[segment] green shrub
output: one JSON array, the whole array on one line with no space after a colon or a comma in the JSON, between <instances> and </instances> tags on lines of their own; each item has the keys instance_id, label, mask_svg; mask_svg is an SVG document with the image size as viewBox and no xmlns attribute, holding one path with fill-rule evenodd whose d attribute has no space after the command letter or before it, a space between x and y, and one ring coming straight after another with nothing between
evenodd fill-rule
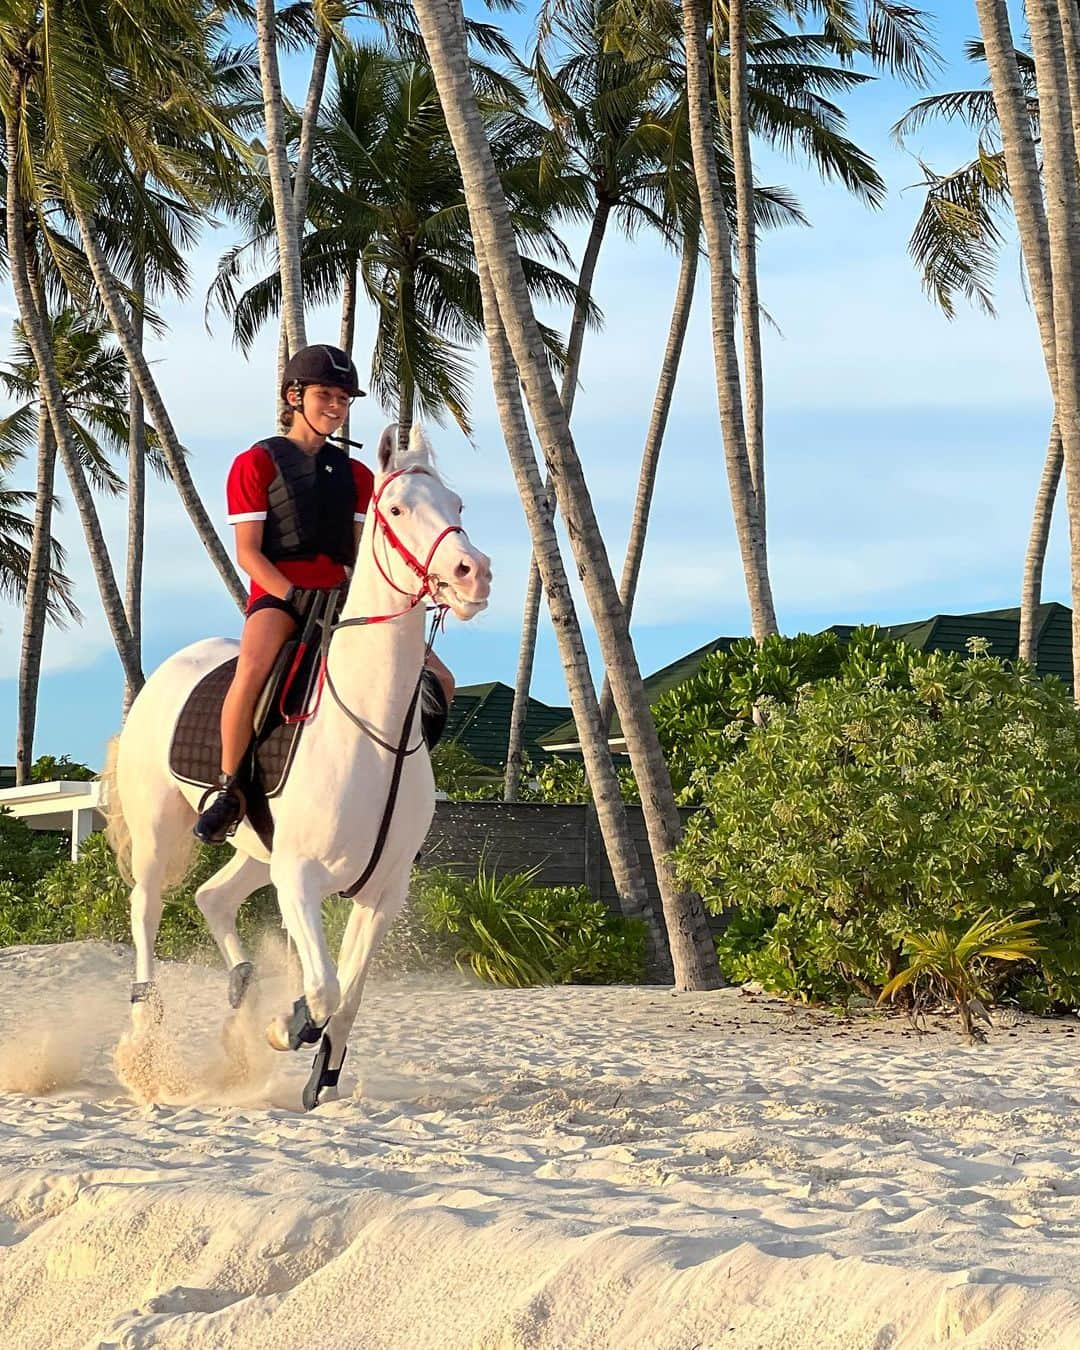
<instances>
[{"instance_id":1,"label":"green shrub","mask_svg":"<svg viewBox=\"0 0 1080 1350\"><path fill-rule=\"evenodd\" d=\"M739 731L741 754L717 737L700 740L702 759L688 771L690 787L706 807L690 820L679 854L680 873L716 911L733 907L763 927L756 950L736 933L721 940L721 959L782 992L832 1000L838 987L874 995L906 965L905 934L925 935L950 925L968 925L985 912L998 918L1023 910L1047 925L1041 956L998 973L996 986L1003 997L1014 988L1031 1000L1033 976L1054 1004L1075 1006L1080 964L1080 805L1075 783L1080 751L1080 713L1059 681L1037 679L976 651L975 659L921 653L870 634L855 643L834 676L804 687L791 703L770 702L765 725Z\"/></svg>"},{"instance_id":2,"label":"green shrub","mask_svg":"<svg viewBox=\"0 0 1080 1350\"><path fill-rule=\"evenodd\" d=\"M48 872L59 863L70 856L70 836L65 833L36 831L5 808L0 808L0 882L10 883L19 892L25 894Z\"/></svg>"},{"instance_id":3,"label":"green shrub","mask_svg":"<svg viewBox=\"0 0 1080 1350\"><path fill-rule=\"evenodd\" d=\"M537 870L497 877L482 864L473 877L435 870L417 875L413 905L422 924L442 942L441 951L484 981L511 986L558 983L621 983L644 979L647 932L644 923L623 919L589 897L586 888L536 888Z\"/></svg>"}]
</instances>

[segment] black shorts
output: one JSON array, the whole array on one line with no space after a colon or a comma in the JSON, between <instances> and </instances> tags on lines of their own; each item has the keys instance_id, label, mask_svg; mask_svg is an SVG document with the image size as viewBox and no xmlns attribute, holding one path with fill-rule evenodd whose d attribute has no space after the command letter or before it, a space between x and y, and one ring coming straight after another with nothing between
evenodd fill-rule
<instances>
[{"instance_id":1,"label":"black shorts","mask_svg":"<svg viewBox=\"0 0 1080 1350\"><path fill-rule=\"evenodd\" d=\"M261 610L278 610L288 615L299 628L302 618L298 610L293 604L282 598L269 594L264 594L250 604L246 612L246 617L250 617Z\"/></svg>"}]
</instances>

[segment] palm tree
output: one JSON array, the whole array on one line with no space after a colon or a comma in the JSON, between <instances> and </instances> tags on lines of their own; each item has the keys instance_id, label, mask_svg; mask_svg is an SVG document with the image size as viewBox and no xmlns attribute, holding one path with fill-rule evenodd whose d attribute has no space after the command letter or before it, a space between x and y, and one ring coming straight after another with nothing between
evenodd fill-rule
<instances>
[{"instance_id":1,"label":"palm tree","mask_svg":"<svg viewBox=\"0 0 1080 1350\"><path fill-rule=\"evenodd\" d=\"M670 856L680 837L681 827L669 777L651 717L623 612L565 414L543 348L542 338L534 317L505 199L486 138L469 73L463 18L458 0L414 0L414 5L461 170L475 239L491 277L492 298L511 350L545 459L552 471L578 569L612 683L640 793L662 900L676 983L681 987L713 987L718 979L715 951L700 898L680 888ZM536 548L542 542L533 524L544 494L526 484L523 496ZM523 444L507 437L516 475L527 476ZM490 306L484 318L490 342L497 336ZM501 404L506 400L508 380L504 376L495 392Z\"/></svg>"},{"instance_id":2,"label":"palm tree","mask_svg":"<svg viewBox=\"0 0 1080 1350\"><path fill-rule=\"evenodd\" d=\"M306 297L324 302L342 295L342 326L346 351L352 349L356 295L360 290L376 309L377 323L370 384L384 406L395 411L401 437L406 438L416 410L440 422L447 411L469 435L467 349L482 337L483 323L475 258L459 171L429 68L420 61L393 56L380 48L354 44L335 53L336 80L315 139L309 210L312 227L302 240L302 276ZM484 119L504 183L513 202L513 222L521 245L561 263L567 256L547 220L566 189L542 201L536 167L543 130L519 110L519 99L499 88L483 98ZM242 348L248 347L263 323L281 307L280 275L272 273L237 297L234 284L247 258L265 253L273 235L269 207L259 181L253 180L243 213L250 236L224 255L209 299L233 313L235 334ZM531 289L551 300L574 300L577 289L544 260L525 259Z\"/></svg>"},{"instance_id":3,"label":"palm tree","mask_svg":"<svg viewBox=\"0 0 1080 1350\"><path fill-rule=\"evenodd\" d=\"M579 299L572 316L561 388L562 404L570 420L577 391L585 328L598 258L610 221L618 221L629 235L642 226L654 227L670 239L673 232L664 214L664 162L671 142L670 99L663 84L664 67L651 55L629 57L607 46L604 19L607 0L581 0L561 11L545 38L560 35L560 63L552 68L545 54L546 41L538 42L531 70L540 100L554 127L543 171L552 178L576 173L588 194L591 221L578 275ZM522 745L535 652L542 588L540 573L535 558L529 564L504 783L504 799L510 803L517 798L523 764Z\"/></svg>"},{"instance_id":4,"label":"palm tree","mask_svg":"<svg viewBox=\"0 0 1080 1350\"><path fill-rule=\"evenodd\" d=\"M731 262L731 237L713 150L714 134L704 0L683 0L682 16L691 143L695 176L710 266L711 322L717 391L726 466L739 546L749 594L752 633L758 641L778 631L768 571L764 519L752 476L743 410L742 389L734 330L734 284Z\"/></svg>"},{"instance_id":5,"label":"palm tree","mask_svg":"<svg viewBox=\"0 0 1080 1350\"><path fill-rule=\"evenodd\" d=\"M46 587L50 552L59 547L52 538L53 489L52 474L56 450L51 424L42 400L37 368L24 329L16 324L12 360L0 370L0 380L10 396L22 402L0 425L0 451L37 444L37 486L20 659L16 767L17 783L29 781L42 650L46 621L57 616L50 609ZM108 340L108 328L101 322L68 308L49 320L49 342L84 471L95 490L112 496L123 490L123 482L108 463L108 454L121 450L128 436L126 366L122 353ZM160 474L168 473L150 431L149 459Z\"/></svg>"},{"instance_id":6,"label":"palm tree","mask_svg":"<svg viewBox=\"0 0 1080 1350\"><path fill-rule=\"evenodd\" d=\"M0 420L0 596L12 603L28 603L31 589L35 581L32 569L32 544L36 522L25 514L23 508L33 503L36 513L38 505L36 493L12 488L3 481L16 457L10 450L12 439L21 442L25 433L23 428L14 428L11 415ZM50 542L47 565L42 574L45 612L49 621L61 628L82 617L74 600L72 583L63 570L66 560L64 548L55 540Z\"/></svg>"},{"instance_id":7,"label":"palm tree","mask_svg":"<svg viewBox=\"0 0 1080 1350\"><path fill-rule=\"evenodd\" d=\"M1075 431L1062 424L1062 393L1058 383L1063 364L1058 347L1057 320L1068 316L1065 280L1053 275L1049 213L1043 190L1028 101L1013 39L1005 0L975 0L989 74L1012 203L1055 406L1055 423L1026 567L1022 609L1033 615L1032 595L1040 578L1044 541L1035 559L1032 555L1037 539L1049 526L1049 507L1044 498L1056 484L1057 440L1060 436L1063 463L1070 463L1070 444L1076 449ZM1071 123L1080 113L1068 104L1067 82L1055 88L1050 113L1051 127L1049 139L1044 141L1044 172L1047 176L1047 198L1052 190L1049 175L1053 159L1054 186L1068 188L1070 169L1061 165L1062 142L1066 134L1076 144ZM1053 80L1053 34L1046 27L1046 10L1030 13L1033 41L1038 26L1042 51L1043 72L1036 52L1035 75L1040 97L1040 124L1047 91L1043 84ZM1080 542L1074 537L1074 515L1080 516L1080 502L1069 502L1069 513L1075 612L1080 572ZM1029 662L1034 657L1032 626L1029 618L1021 651ZM1066 244L1063 266L1067 264L1067 224L1056 214L1057 245ZM1080 632L1074 632L1074 661L1080 663L1076 645ZM1075 371L1068 371L1069 387L1075 387Z\"/></svg>"},{"instance_id":8,"label":"palm tree","mask_svg":"<svg viewBox=\"0 0 1080 1350\"><path fill-rule=\"evenodd\" d=\"M975 158L948 173L939 173L920 161L927 192L908 245L927 293L950 319L956 312L956 298L961 295L988 314L994 315L992 283L998 254L1003 243L1002 220L1011 209L1028 239L1030 287L1043 344L1054 342L1049 263L1049 241L1041 188L1038 201L1025 201L1015 209L994 97L985 87L932 95L917 102L893 129L899 144L931 118L960 119L978 134ZM1018 656L1032 666L1038 657L1035 621L1042 598L1042 580L1053 512L1063 461L1061 440L1054 420L1035 502L1022 577ZM1030 54L1019 49L1013 53L1033 146L1037 142L1039 108L1035 66ZM985 63L987 51L981 42L969 42L966 52L970 60ZM1080 101L1071 108L1074 127L1080 124ZM1052 390L1056 382L1056 371L1048 369Z\"/></svg>"},{"instance_id":9,"label":"palm tree","mask_svg":"<svg viewBox=\"0 0 1080 1350\"><path fill-rule=\"evenodd\" d=\"M1 30L3 66L9 78L0 82L0 99L5 125L6 180L5 193L5 228L12 285L24 331L38 371L43 398L62 463L78 508L106 617L128 682L136 688L142 683L142 672L93 502L79 456L76 436L68 415L47 328L45 294L37 261L28 248L27 182L34 183L34 163L23 151L36 120L34 77L40 75L40 18L35 4L23 4L13 24ZM79 80L84 89L87 81L84 73ZM39 203L45 195L38 190Z\"/></svg>"},{"instance_id":10,"label":"palm tree","mask_svg":"<svg viewBox=\"0 0 1080 1350\"><path fill-rule=\"evenodd\" d=\"M265 120L265 146L267 169L272 195L278 246L278 266L282 288L284 329L289 351L297 351L306 345L303 287L300 270L300 238L302 223L296 218L286 143L285 114L279 75L276 0L256 0L256 31Z\"/></svg>"},{"instance_id":11,"label":"palm tree","mask_svg":"<svg viewBox=\"0 0 1080 1350\"><path fill-rule=\"evenodd\" d=\"M194 487L180 444L132 325L124 290L109 264L110 240L116 237L116 222L108 208L108 188L118 181L126 188L143 175L182 204L207 204L209 194L192 148L199 144L219 159L240 147L215 96L214 71L204 43L221 28L220 16L208 6L194 7L176 0L114 15L87 9L54 13L58 0L47 0L40 6L23 0L26 24L19 34L19 50L8 54L13 83L40 108L44 144L39 163L23 158L29 200L41 205L44 189L56 183L75 225L95 286L158 435L177 491L217 569L239 605L245 603L246 593Z\"/></svg>"},{"instance_id":12,"label":"palm tree","mask_svg":"<svg viewBox=\"0 0 1080 1350\"><path fill-rule=\"evenodd\" d=\"M1028 0L1027 13L1040 99L1040 118L1050 255L1051 291L1057 379L1055 398L1057 430L1061 438L1065 471L1072 573L1074 677L1080 687L1080 548L1080 180L1077 169L1077 140L1074 129L1064 37L1058 0Z\"/></svg>"}]
</instances>

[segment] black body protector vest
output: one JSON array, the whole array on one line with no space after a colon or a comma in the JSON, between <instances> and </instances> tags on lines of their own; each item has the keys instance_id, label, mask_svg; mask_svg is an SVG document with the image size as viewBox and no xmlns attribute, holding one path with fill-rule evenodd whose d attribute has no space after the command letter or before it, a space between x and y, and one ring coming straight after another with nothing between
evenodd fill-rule
<instances>
[{"instance_id":1,"label":"black body protector vest","mask_svg":"<svg viewBox=\"0 0 1080 1350\"><path fill-rule=\"evenodd\" d=\"M323 554L345 566L355 562L354 518L357 508L355 480L346 450L326 443L314 457L304 452L286 437L276 436L257 443L271 456L277 472L268 490L268 515L263 529L262 552L270 561L309 560Z\"/></svg>"}]
</instances>

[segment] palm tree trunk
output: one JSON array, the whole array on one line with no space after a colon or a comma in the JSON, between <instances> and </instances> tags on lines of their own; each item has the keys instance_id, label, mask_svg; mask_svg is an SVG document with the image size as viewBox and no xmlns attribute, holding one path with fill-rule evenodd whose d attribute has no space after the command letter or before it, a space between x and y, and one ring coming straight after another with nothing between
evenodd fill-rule
<instances>
[{"instance_id":1,"label":"palm tree trunk","mask_svg":"<svg viewBox=\"0 0 1080 1350\"><path fill-rule=\"evenodd\" d=\"M769 577L763 519L752 477L742 408L741 383L734 329L734 288L731 265L731 242L715 159L703 0L683 0L682 13L687 73L689 119L694 167L710 265L712 331L717 390L729 488L750 606L752 633L758 641L778 631Z\"/></svg>"},{"instance_id":2,"label":"palm tree trunk","mask_svg":"<svg viewBox=\"0 0 1080 1350\"><path fill-rule=\"evenodd\" d=\"M1006 0L976 0L976 8L986 55L1015 216L1051 390L1056 401L1057 377L1049 233L1036 147L1026 99L1016 59ZM1044 489L1055 493L1061 464L1053 471L1055 452L1053 438L1038 494L1021 592L1020 655L1031 651L1037 606L1041 601L1041 579L1045 557L1033 558L1030 547L1039 538L1045 550L1054 498L1044 499ZM1040 523L1045 514L1045 530Z\"/></svg>"},{"instance_id":3,"label":"palm tree trunk","mask_svg":"<svg viewBox=\"0 0 1080 1350\"><path fill-rule=\"evenodd\" d=\"M127 532L127 554L125 580L125 608L134 643L141 656L141 602L145 535L146 449L144 404L137 385L129 374L128 384L129 408L128 468L127 497L128 509ZM131 318L135 340L141 352L144 346L146 269L145 252L140 245L132 280L133 300ZM124 707L125 715L136 693L129 685L125 687Z\"/></svg>"},{"instance_id":4,"label":"palm tree trunk","mask_svg":"<svg viewBox=\"0 0 1080 1350\"><path fill-rule=\"evenodd\" d=\"M274 399L275 407L278 411L278 423L280 431L285 429L281 419L284 406L280 396L284 378L285 367L289 359L290 353L284 314L279 315L279 326L277 350L276 377L274 392Z\"/></svg>"},{"instance_id":5,"label":"palm tree trunk","mask_svg":"<svg viewBox=\"0 0 1080 1350\"><path fill-rule=\"evenodd\" d=\"M745 0L728 0L731 147L735 184L740 307L743 347L743 369L745 380L745 425L750 473L756 499L762 536L767 539L765 482L764 477L763 372L756 246L756 228L748 92L746 10Z\"/></svg>"},{"instance_id":6,"label":"palm tree trunk","mask_svg":"<svg viewBox=\"0 0 1080 1350\"><path fill-rule=\"evenodd\" d=\"M611 755L600 732L597 702L584 641L554 527L555 503L541 482L521 396L518 372L502 323L491 275L478 240L476 244L494 390L501 425L529 528L535 557L544 582L553 628L556 635L575 722L580 730L583 757L604 844L623 913L646 919L654 939L654 965L665 977L670 969L670 957L656 925L636 847L633 842Z\"/></svg>"},{"instance_id":7,"label":"palm tree trunk","mask_svg":"<svg viewBox=\"0 0 1080 1350\"><path fill-rule=\"evenodd\" d=\"M20 656L16 748L16 786L22 786L30 782L40 673L48 610L47 601L51 568L52 520L56 453L57 447L46 407L40 404L37 427L37 460L34 521L29 556Z\"/></svg>"},{"instance_id":8,"label":"palm tree trunk","mask_svg":"<svg viewBox=\"0 0 1080 1350\"><path fill-rule=\"evenodd\" d=\"M1049 445L1038 492L1025 560L1021 600L1018 651L1018 658L1034 668L1037 663L1037 638L1035 620L1042 600L1042 578L1055 501L1063 464L1063 456L1061 440L1055 423L1051 430Z\"/></svg>"},{"instance_id":9,"label":"palm tree trunk","mask_svg":"<svg viewBox=\"0 0 1080 1350\"><path fill-rule=\"evenodd\" d=\"M305 228L315 132L325 85L333 37L329 24L318 23L311 75L302 120L293 194L293 210L298 247Z\"/></svg>"},{"instance_id":10,"label":"palm tree trunk","mask_svg":"<svg viewBox=\"0 0 1080 1350\"><path fill-rule=\"evenodd\" d=\"M399 331L403 339L400 357L400 381L398 395L397 431L399 452L404 453L408 447L409 435L413 421L415 400L415 384L411 359L404 339L406 335L414 331L415 321L415 278L410 265L406 262L401 268L398 279L399 292L398 301Z\"/></svg>"},{"instance_id":11,"label":"palm tree trunk","mask_svg":"<svg viewBox=\"0 0 1080 1350\"><path fill-rule=\"evenodd\" d=\"M666 428L694 295L699 251L699 232L695 221L684 235L681 264L669 333L641 463L637 493L620 584L620 595L629 625L632 613L644 550L660 453ZM600 700L600 716L605 738L609 737L614 705L609 681L606 674Z\"/></svg>"},{"instance_id":12,"label":"palm tree trunk","mask_svg":"<svg viewBox=\"0 0 1080 1350\"><path fill-rule=\"evenodd\" d=\"M523 739L534 661L542 593L542 580L534 558L530 560L523 612L518 666L509 735L504 785L504 801L517 801L523 764ZM571 417L577 389L582 347L598 258L611 212L611 204L605 196L599 194L579 274L578 289L567 347L567 359L563 374L561 397L568 422ZM544 489L550 493L550 482Z\"/></svg>"},{"instance_id":13,"label":"palm tree trunk","mask_svg":"<svg viewBox=\"0 0 1080 1350\"><path fill-rule=\"evenodd\" d=\"M290 350L295 353L307 345L306 340L299 240L286 146L283 102L277 53L275 0L256 0L257 44L264 111L267 166L270 181L277 239L282 298L282 310Z\"/></svg>"},{"instance_id":14,"label":"palm tree trunk","mask_svg":"<svg viewBox=\"0 0 1080 1350\"><path fill-rule=\"evenodd\" d=\"M56 438L58 451L79 511L106 618L128 682L140 688L143 677L91 493L83 473L45 325L45 311L34 294L29 277L23 203L18 191L22 105L26 78L20 73L14 77L6 123L6 225L9 270L20 317L38 370L39 384Z\"/></svg>"},{"instance_id":15,"label":"palm tree trunk","mask_svg":"<svg viewBox=\"0 0 1080 1350\"><path fill-rule=\"evenodd\" d=\"M339 346L351 359L355 342L355 335L357 304L357 274L358 260L354 255L348 259L343 279L342 300ZM350 418L348 414L342 428L342 434L347 440L350 436Z\"/></svg>"},{"instance_id":16,"label":"palm tree trunk","mask_svg":"<svg viewBox=\"0 0 1080 1350\"><path fill-rule=\"evenodd\" d=\"M1080 192L1063 35L1058 4L1053 0L1028 0L1027 13L1040 99L1040 117L1047 223L1049 233L1056 363L1056 417L1062 445L1066 485L1072 577L1074 694L1080 700Z\"/></svg>"},{"instance_id":17,"label":"palm tree trunk","mask_svg":"<svg viewBox=\"0 0 1080 1350\"><path fill-rule=\"evenodd\" d=\"M470 78L462 13L458 0L412 0L463 179L474 241L478 241L491 273L494 296L556 492L616 700L640 794L661 896L677 985L682 988L712 988L719 980L715 949L700 896L682 889L675 875L672 853L682 834L670 778L649 709L624 614L564 410L548 366L540 331L534 316L503 191L485 136ZM530 496L542 498L537 485L522 495L528 511ZM595 716L588 734L600 734Z\"/></svg>"},{"instance_id":18,"label":"palm tree trunk","mask_svg":"<svg viewBox=\"0 0 1080 1350\"><path fill-rule=\"evenodd\" d=\"M77 194L70 194L69 205L78 226L83 247L97 290L126 359L131 377L143 400L163 453L174 485L199 537L230 593L242 610L247 604L247 594L202 502L190 474L184 453L127 311L119 288L109 269L92 221Z\"/></svg>"}]
</instances>

